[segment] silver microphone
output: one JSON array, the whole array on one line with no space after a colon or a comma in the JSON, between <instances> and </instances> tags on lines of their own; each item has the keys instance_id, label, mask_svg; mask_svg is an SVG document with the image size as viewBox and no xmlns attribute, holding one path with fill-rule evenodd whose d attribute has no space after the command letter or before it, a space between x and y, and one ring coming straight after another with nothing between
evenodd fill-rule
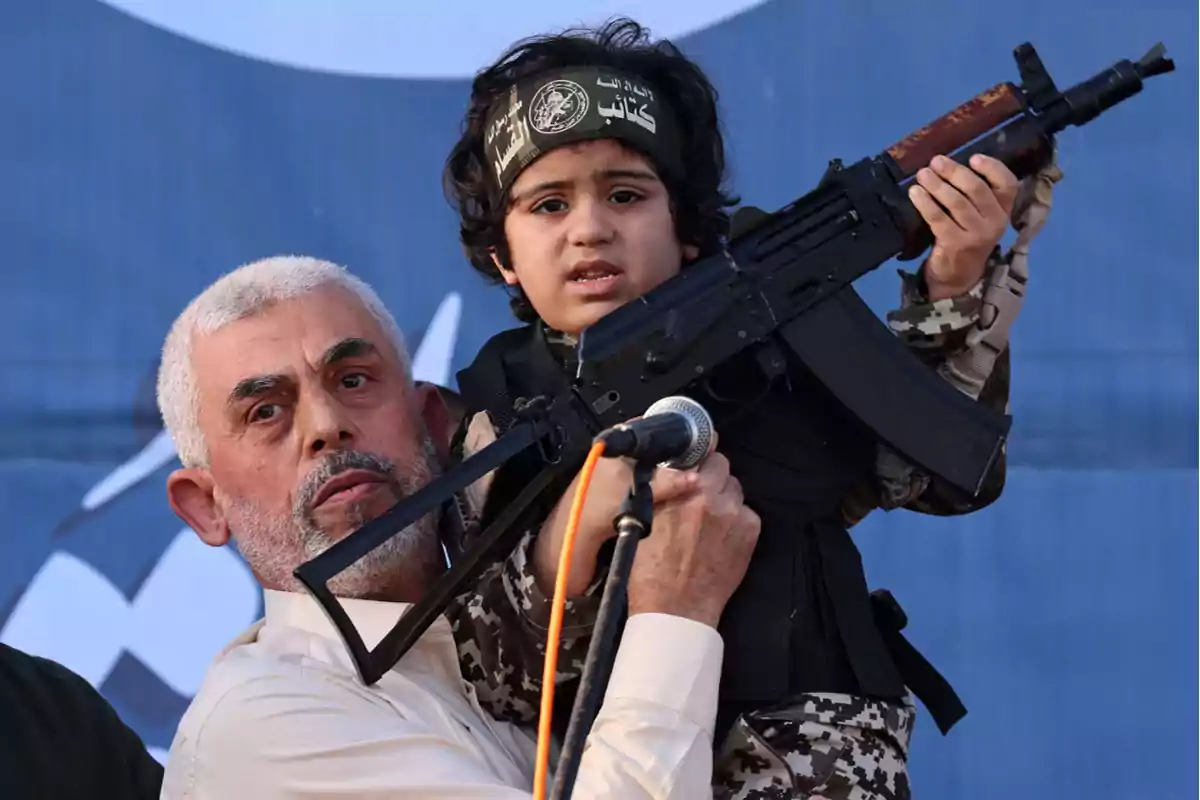
<instances>
[{"instance_id":1,"label":"silver microphone","mask_svg":"<svg viewBox=\"0 0 1200 800\"><path fill-rule=\"evenodd\" d=\"M714 444L714 426L708 413L698 402L683 396L670 396L653 403L639 419L609 427L596 438L605 443L604 456L609 458L628 457L643 463L682 470L696 468L712 453Z\"/></svg>"},{"instance_id":2,"label":"silver microphone","mask_svg":"<svg viewBox=\"0 0 1200 800\"><path fill-rule=\"evenodd\" d=\"M701 465L714 450L714 424L707 410L699 403L685 396L668 396L653 403L642 415L642 419L657 417L668 414L677 415L685 422L687 433L686 439L669 448L678 453L667 457L659 462L659 466L682 470L692 469Z\"/></svg>"}]
</instances>

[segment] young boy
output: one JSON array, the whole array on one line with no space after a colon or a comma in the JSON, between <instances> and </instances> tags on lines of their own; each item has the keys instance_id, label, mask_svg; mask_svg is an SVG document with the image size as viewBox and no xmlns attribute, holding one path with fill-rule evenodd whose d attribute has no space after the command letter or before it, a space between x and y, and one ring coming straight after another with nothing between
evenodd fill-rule
<instances>
[{"instance_id":1,"label":"young boy","mask_svg":"<svg viewBox=\"0 0 1200 800\"><path fill-rule=\"evenodd\" d=\"M497 397L530 397L554 391L574 370L574 339L582 329L721 248L736 200L722 190L725 168L716 92L701 70L668 42L652 43L637 23L618 19L600 29L526 40L475 77L463 135L446 162L446 185L461 214L461 238L473 268L510 289L514 314L527 325L495 336L459 378L467 413L459 438L468 453L492 437L513 410L499 407ZM857 550L847 530L873 508L908 508L931 514L963 514L991 504L1004 488L1003 458L979 496L966 504L887 450L797 362L770 380L748 352L724 365L692 394L712 413L724 452L763 526L754 560L720 622L726 648L715 743L720 745L714 778L716 797L910 797L904 763L913 723L912 673L902 675L877 623ZM1009 397L1006 340L994 365L978 359L981 299L992 275L1025 268L1024 250L1001 259L998 248L1020 188L1013 174L998 161L980 157L969 169L938 158L909 195L938 240L917 275L903 275L902 308L888 320L932 368L984 403L1003 410ZM629 484L629 470L617 460L603 460L594 479L578 537L568 595L594 593L598 556ZM536 559L556 559L575 485L545 509ZM537 465L515 465L495 476L487 503L503 505ZM1044 216L1053 172L1035 182L1042 194L1022 205L1021 214Z\"/></svg>"}]
</instances>

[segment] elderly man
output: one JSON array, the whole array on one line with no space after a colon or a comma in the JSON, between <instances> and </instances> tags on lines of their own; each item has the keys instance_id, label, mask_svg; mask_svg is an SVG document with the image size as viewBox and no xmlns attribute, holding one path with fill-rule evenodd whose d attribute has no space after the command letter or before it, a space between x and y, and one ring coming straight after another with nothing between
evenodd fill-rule
<instances>
[{"instance_id":1,"label":"elderly man","mask_svg":"<svg viewBox=\"0 0 1200 800\"><path fill-rule=\"evenodd\" d=\"M248 265L222 278L193 301L173 325L165 343L158 392L160 409L184 465L167 480L171 507L211 546L235 542L264 588L265 617L219 655L181 723L167 763L163 795L182 798L528 797L533 783L533 739L528 730L484 712L473 684L463 678L449 620L440 620L376 685L363 686L342 641L318 604L293 579L293 569L429 481L436 474L446 420L435 387L414 387L398 328L369 287L334 265L306 258L279 258ZM576 782L575 797L694 798L710 794L713 725L723 643L714 629L726 602L743 575L759 528L723 458L715 455L697 473L658 472L654 533L641 545L628 585L629 619ZM338 577L331 586L371 648L445 568L439 541L439 519L434 514L412 525ZM505 576L554 559L525 557L528 547L550 546L528 536L506 567L493 569L453 613L464 626L489 615L461 610L500 596ZM511 585L529 593L553 576L515 577ZM526 619L512 619L530 643L545 635ZM530 597L513 597L505 613L520 612Z\"/></svg>"}]
</instances>

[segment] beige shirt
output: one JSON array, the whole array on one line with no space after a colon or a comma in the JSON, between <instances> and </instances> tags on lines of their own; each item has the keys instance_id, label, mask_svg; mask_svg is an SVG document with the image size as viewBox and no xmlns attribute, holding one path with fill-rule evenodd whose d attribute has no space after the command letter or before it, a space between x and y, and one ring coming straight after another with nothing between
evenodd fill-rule
<instances>
[{"instance_id":1,"label":"beige shirt","mask_svg":"<svg viewBox=\"0 0 1200 800\"><path fill-rule=\"evenodd\" d=\"M463 679L449 623L441 617L393 669L372 686L363 686L340 637L318 604L307 594L265 591L265 617L229 646L215 661L179 726L169 754L161 797L223 800L285 798L530 798L532 793L536 732L495 720L481 709L471 685ZM687 798L711 798L712 742L723 643L715 629L683 618L642 613L628 619L607 691L581 760L573 798ZM345 599L340 601L369 648L373 648L409 606L402 604Z\"/></svg>"}]
</instances>

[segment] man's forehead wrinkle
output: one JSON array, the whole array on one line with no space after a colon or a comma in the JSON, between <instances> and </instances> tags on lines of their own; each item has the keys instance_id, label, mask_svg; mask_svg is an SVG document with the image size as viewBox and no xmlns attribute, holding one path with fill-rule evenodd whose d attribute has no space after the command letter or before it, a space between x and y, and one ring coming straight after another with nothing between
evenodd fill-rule
<instances>
[{"instance_id":1,"label":"man's forehead wrinkle","mask_svg":"<svg viewBox=\"0 0 1200 800\"><path fill-rule=\"evenodd\" d=\"M194 341L191 355L196 387L197 414L199 420L220 418L239 406L250 396L244 391L239 394L239 388L250 388L252 383L261 382L263 389L286 382L293 372L276 357L259 363L244 363L251 343L257 337L248 335L244 329L240 332L233 330L236 322L219 330L198 335Z\"/></svg>"},{"instance_id":2,"label":"man's forehead wrinkle","mask_svg":"<svg viewBox=\"0 0 1200 800\"><path fill-rule=\"evenodd\" d=\"M272 302L258 312L237 319L209 332L196 331L191 352L199 405L197 411L204 417L214 411L222 414L228 397L239 383L262 376L282 376L298 382L301 374L317 374L331 366L327 361L336 349L350 341L361 340L390 362L398 361L402 370L404 358L390 334L354 293L340 286L331 285L318 288L303 295ZM362 354L351 352L342 357L358 357Z\"/></svg>"},{"instance_id":3,"label":"man's forehead wrinkle","mask_svg":"<svg viewBox=\"0 0 1200 800\"><path fill-rule=\"evenodd\" d=\"M257 389L261 392L284 387L299 380L295 364L275 357L259 365L238 369L222 381L228 385L219 388L228 405L250 397L249 389ZM381 348L370 339L359 335L340 337L333 337L328 346L314 346L304 348L300 356L303 361L303 372L312 375L316 375L344 360L383 354ZM225 359L228 365L231 359Z\"/></svg>"}]
</instances>

